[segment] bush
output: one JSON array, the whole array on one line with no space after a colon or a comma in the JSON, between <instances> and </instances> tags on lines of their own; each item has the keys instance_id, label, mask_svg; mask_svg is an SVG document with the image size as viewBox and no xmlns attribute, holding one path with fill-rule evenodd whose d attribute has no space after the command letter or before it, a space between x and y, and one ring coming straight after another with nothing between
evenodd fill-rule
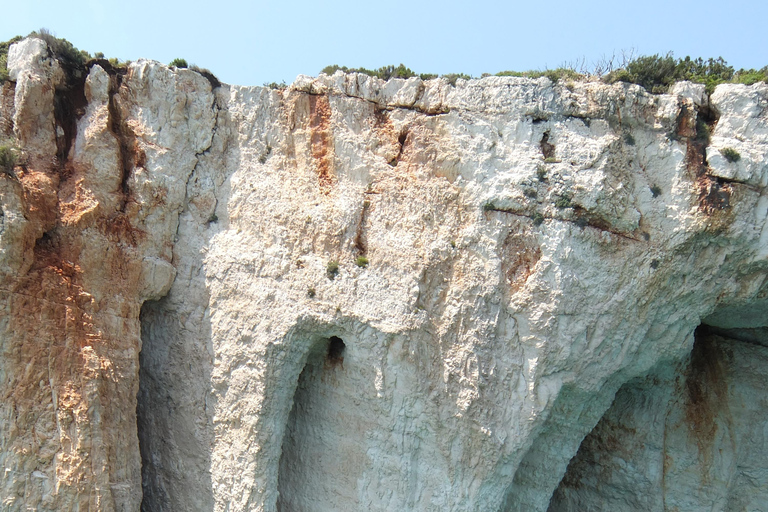
<instances>
[{"instance_id":1,"label":"bush","mask_svg":"<svg viewBox=\"0 0 768 512\"><path fill-rule=\"evenodd\" d=\"M561 209L568 208L572 207L572 197L568 194L562 194L555 202L555 206Z\"/></svg>"},{"instance_id":2,"label":"bush","mask_svg":"<svg viewBox=\"0 0 768 512\"><path fill-rule=\"evenodd\" d=\"M332 260L327 263L326 270L327 275L330 280L334 280L339 273L340 269L338 261Z\"/></svg>"},{"instance_id":3,"label":"bush","mask_svg":"<svg viewBox=\"0 0 768 512\"><path fill-rule=\"evenodd\" d=\"M265 82L262 86L275 90L284 90L288 87L285 81L283 81L279 83L275 82Z\"/></svg>"},{"instance_id":4,"label":"bush","mask_svg":"<svg viewBox=\"0 0 768 512\"><path fill-rule=\"evenodd\" d=\"M461 79L466 80L470 80L472 77L469 75L461 73L453 73L442 75L442 78L446 79L450 85L455 86L458 80Z\"/></svg>"},{"instance_id":5,"label":"bush","mask_svg":"<svg viewBox=\"0 0 768 512\"><path fill-rule=\"evenodd\" d=\"M535 79L542 77L546 77L555 83L563 79L576 81L575 80L585 79L585 75L583 75L570 68L564 68L562 67L551 70L531 70L522 72L514 71L503 71L496 74L496 76L502 76L523 77Z\"/></svg>"},{"instance_id":6,"label":"bush","mask_svg":"<svg viewBox=\"0 0 768 512\"><path fill-rule=\"evenodd\" d=\"M613 83L621 81L640 85L652 93L664 93L676 82L685 80L703 84L707 93L711 94L717 85L725 83L742 83L750 85L760 81L768 81L768 66L758 70L751 69L735 71L722 57L705 59L699 58L694 59L687 55L684 59L674 59L671 52L664 56L656 55L639 57L628 62L625 67L612 72L605 76L605 81Z\"/></svg>"},{"instance_id":7,"label":"bush","mask_svg":"<svg viewBox=\"0 0 768 512\"><path fill-rule=\"evenodd\" d=\"M734 163L740 160L741 156L739 152L733 148L727 147L728 148L723 148L719 150L720 152L727 161L731 163Z\"/></svg>"},{"instance_id":8,"label":"bush","mask_svg":"<svg viewBox=\"0 0 768 512\"><path fill-rule=\"evenodd\" d=\"M11 145L3 144L0 147L0 171L1 171L8 175L13 175L14 168L18 162L18 150Z\"/></svg>"},{"instance_id":9,"label":"bush","mask_svg":"<svg viewBox=\"0 0 768 512\"><path fill-rule=\"evenodd\" d=\"M360 73L379 78L383 80L388 80L391 78L400 78L405 79L417 76L413 71L401 63L399 66L389 65L374 70L363 68L349 68L345 66L340 66L336 64L324 67L320 72L329 75L331 75L340 70L346 73Z\"/></svg>"},{"instance_id":10,"label":"bush","mask_svg":"<svg viewBox=\"0 0 768 512\"><path fill-rule=\"evenodd\" d=\"M358 267L363 268L367 267L369 263L369 260L364 256L358 256L355 261L355 262Z\"/></svg>"},{"instance_id":11,"label":"bush","mask_svg":"<svg viewBox=\"0 0 768 512\"><path fill-rule=\"evenodd\" d=\"M51 32L44 28L30 34L30 37L36 37L43 40L46 44L50 52L62 65L66 69L73 69L82 68L87 61L91 59L91 55L88 52L79 50L65 39L55 37Z\"/></svg>"},{"instance_id":12,"label":"bush","mask_svg":"<svg viewBox=\"0 0 768 512\"><path fill-rule=\"evenodd\" d=\"M650 188L651 193L653 198L656 198L662 194L662 190L659 186L654 184Z\"/></svg>"},{"instance_id":13,"label":"bush","mask_svg":"<svg viewBox=\"0 0 768 512\"><path fill-rule=\"evenodd\" d=\"M188 64L186 60L182 58L176 58L171 61L169 65L170 67L183 68L188 68Z\"/></svg>"},{"instance_id":14,"label":"bush","mask_svg":"<svg viewBox=\"0 0 768 512\"><path fill-rule=\"evenodd\" d=\"M534 226L538 226L542 224L544 221L544 217L541 213L537 212L535 213L534 213L532 217L532 221Z\"/></svg>"},{"instance_id":15,"label":"bush","mask_svg":"<svg viewBox=\"0 0 768 512\"><path fill-rule=\"evenodd\" d=\"M606 80L610 83L614 83L620 81L633 83L637 84L654 93L662 93L667 91L670 85L678 80L677 67L677 62L672 56L671 52L663 57L657 54L650 56L645 56L639 57L629 62L625 69L621 69L609 74Z\"/></svg>"}]
</instances>

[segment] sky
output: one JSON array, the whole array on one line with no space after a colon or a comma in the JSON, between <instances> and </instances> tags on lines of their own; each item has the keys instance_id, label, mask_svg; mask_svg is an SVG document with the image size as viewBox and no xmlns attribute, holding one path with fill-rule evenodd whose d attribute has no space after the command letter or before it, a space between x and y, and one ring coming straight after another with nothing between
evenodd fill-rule
<instances>
[{"instance_id":1,"label":"sky","mask_svg":"<svg viewBox=\"0 0 768 512\"><path fill-rule=\"evenodd\" d=\"M641 55L672 52L678 57L723 57L736 68L768 66L768 3L764 0L646 0L639 2L595 0L503 1L469 0L357 2L348 0L235 1L217 0L0 0L0 41L44 27L83 50L125 60L152 59L167 63L178 57L210 70L224 83L258 86L268 82L292 82L298 74L316 75L329 64L373 68L402 63L418 73L464 73L474 76L508 70L549 69L580 60L589 64L616 53L632 50Z\"/></svg>"}]
</instances>

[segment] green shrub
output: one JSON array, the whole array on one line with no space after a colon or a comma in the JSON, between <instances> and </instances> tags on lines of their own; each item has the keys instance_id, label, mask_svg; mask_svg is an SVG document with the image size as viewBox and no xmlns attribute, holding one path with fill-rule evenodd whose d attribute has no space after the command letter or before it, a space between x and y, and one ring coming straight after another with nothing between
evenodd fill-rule
<instances>
[{"instance_id":1,"label":"green shrub","mask_svg":"<svg viewBox=\"0 0 768 512\"><path fill-rule=\"evenodd\" d=\"M288 87L285 81L283 81L279 83L275 82L265 82L263 85L268 88L275 90L284 90Z\"/></svg>"},{"instance_id":2,"label":"green shrub","mask_svg":"<svg viewBox=\"0 0 768 512\"><path fill-rule=\"evenodd\" d=\"M0 147L0 171L4 172L5 174L12 175L15 167L18 162L19 155L17 149L11 145L3 144Z\"/></svg>"},{"instance_id":3,"label":"green shrub","mask_svg":"<svg viewBox=\"0 0 768 512\"><path fill-rule=\"evenodd\" d=\"M624 143L630 146L634 146L636 142L634 138L631 133L628 132L624 134Z\"/></svg>"},{"instance_id":4,"label":"green shrub","mask_svg":"<svg viewBox=\"0 0 768 512\"><path fill-rule=\"evenodd\" d=\"M327 66L322 69L321 73L331 75L340 70L346 73L359 73L364 74L385 80L392 78L400 78L405 79L417 76L412 70L401 63L397 66L389 65L373 70L364 68L349 68L345 66L333 65Z\"/></svg>"},{"instance_id":5,"label":"green shrub","mask_svg":"<svg viewBox=\"0 0 768 512\"><path fill-rule=\"evenodd\" d=\"M554 157L548 157L546 158L545 158L544 162L550 164L560 163L562 161Z\"/></svg>"},{"instance_id":6,"label":"green shrub","mask_svg":"<svg viewBox=\"0 0 768 512\"><path fill-rule=\"evenodd\" d=\"M332 260L327 263L326 269L326 274L330 280L334 280L339 273L340 269L338 261Z\"/></svg>"},{"instance_id":7,"label":"green shrub","mask_svg":"<svg viewBox=\"0 0 768 512\"><path fill-rule=\"evenodd\" d=\"M441 76L443 78L447 80L450 85L455 86L458 80L461 79L466 80L470 80L472 77L469 75L461 73L453 73L449 74L445 74Z\"/></svg>"},{"instance_id":8,"label":"green shrub","mask_svg":"<svg viewBox=\"0 0 768 512\"><path fill-rule=\"evenodd\" d=\"M537 212L533 214L532 218L532 222L534 226L538 226L542 224L544 221L544 217L541 213Z\"/></svg>"},{"instance_id":9,"label":"green shrub","mask_svg":"<svg viewBox=\"0 0 768 512\"><path fill-rule=\"evenodd\" d=\"M496 210L496 208L493 202L488 202L483 205L483 211L492 211Z\"/></svg>"},{"instance_id":10,"label":"green shrub","mask_svg":"<svg viewBox=\"0 0 768 512\"><path fill-rule=\"evenodd\" d=\"M572 69L562 67L550 70L531 70L522 72L514 71L503 71L496 74L496 76L500 76L523 77L535 79L542 77L546 77L554 83L564 79L574 81L583 79L586 77Z\"/></svg>"},{"instance_id":11,"label":"green shrub","mask_svg":"<svg viewBox=\"0 0 768 512\"><path fill-rule=\"evenodd\" d=\"M606 80L610 83L614 83L620 81L634 83L640 85L651 92L658 93L666 92L669 86L678 80L677 67L677 62L669 52L665 57L657 54L650 56L644 56L634 59L628 63L625 69L621 69L609 74Z\"/></svg>"},{"instance_id":12,"label":"green shrub","mask_svg":"<svg viewBox=\"0 0 768 512\"><path fill-rule=\"evenodd\" d=\"M650 188L653 198L656 198L662 194L662 190L659 186L654 184Z\"/></svg>"},{"instance_id":13,"label":"green shrub","mask_svg":"<svg viewBox=\"0 0 768 512\"><path fill-rule=\"evenodd\" d=\"M736 71L721 57L704 59L699 57L694 59L688 56L682 59L674 59L671 52L664 56L656 55L639 57L628 62L625 67L614 71L605 76L604 80L610 83L621 82L637 83L652 93L664 93L676 82L685 80L703 84L707 93L711 94L717 85L725 83L742 83L750 85L760 81L768 81L768 66L758 70L751 69L747 70L743 69Z\"/></svg>"},{"instance_id":14,"label":"green shrub","mask_svg":"<svg viewBox=\"0 0 768 512\"><path fill-rule=\"evenodd\" d=\"M358 267L363 268L367 267L369 263L369 260L364 256L358 256L355 261L355 262Z\"/></svg>"},{"instance_id":15,"label":"green shrub","mask_svg":"<svg viewBox=\"0 0 768 512\"><path fill-rule=\"evenodd\" d=\"M188 64L186 60L182 58L174 58L169 64L170 67L183 68L188 68Z\"/></svg>"},{"instance_id":16,"label":"green shrub","mask_svg":"<svg viewBox=\"0 0 768 512\"><path fill-rule=\"evenodd\" d=\"M79 50L75 47L66 39L55 37L51 32L44 28L30 34L30 37L36 37L43 40L46 44L53 57L59 61L65 69L73 69L82 68L87 61L91 59L91 55L88 52Z\"/></svg>"},{"instance_id":17,"label":"green shrub","mask_svg":"<svg viewBox=\"0 0 768 512\"><path fill-rule=\"evenodd\" d=\"M559 196L555 202L555 206L561 209L568 208L572 207L572 197L568 194L564 194Z\"/></svg>"},{"instance_id":18,"label":"green shrub","mask_svg":"<svg viewBox=\"0 0 768 512\"><path fill-rule=\"evenodd\" d=\"M542 182L546 182L547 180L547 170L545 166L539 165L537 168L536 173L538 181Z\"/></svg>"},{"instance_id":19,"label":"green shrub","mask_svg":"<svg viewBox=\"0 0 768 512\"><path fill-rule=\"evenodd\" d=\"M720 152L727 161L731 163L734 163L740 160L741 156L739 152L733 148L727 147L728 148L723 148L719 150Z\"/></svg>"}]
</instances>

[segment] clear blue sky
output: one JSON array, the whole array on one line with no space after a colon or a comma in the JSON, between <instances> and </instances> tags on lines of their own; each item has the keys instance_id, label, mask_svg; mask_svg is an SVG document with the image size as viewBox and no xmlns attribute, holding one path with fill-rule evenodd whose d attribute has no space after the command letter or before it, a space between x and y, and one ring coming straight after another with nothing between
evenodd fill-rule
<instances>
[{"instance_id":1,"label":"clear blue sky","mask_svg":"<svg viewBox=\"0 0 768 512\"><path fill-rule=\"evenodd\" d=\"M0 0L0 41L44 27L88 52L129 60L146 57L167 63L177 56L211 70L225 83L259 85L265 82L292 82L298 74L316 75L327 64L374 68L402 62L417 72L444 73L461 72L477 76L484 72L553 68L584 56L590 62L619 50L633 48L641 54L674 52L676 56L724 57L735 68L768 66L768 3L764 0L649 0L634 2L595 0L506 0L433 1L401 0L370 2L343 0L241 1L159 0Z\"/></svg>"}]
</instances>

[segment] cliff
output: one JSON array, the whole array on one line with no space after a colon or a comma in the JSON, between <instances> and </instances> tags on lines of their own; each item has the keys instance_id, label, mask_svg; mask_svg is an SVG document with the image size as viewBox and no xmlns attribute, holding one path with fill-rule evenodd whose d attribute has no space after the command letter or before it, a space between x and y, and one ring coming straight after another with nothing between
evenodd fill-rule
<instances>
[{"instance_id":1,"label":"cliff","mask_svg":"<svg viewBox=\"0 0 768 512\"><path fill-rule=\"evenodd\" d=\"M196 72L140 59L123 70L92 60L86 72L62 68L39 39L26 39L10 48L10 79L3 87L0 129L22 149L16 166L0 175L0 394L0 494L4 510L195 511L384 511L757 510L768 499L768 335L768 123L768 85L721 85L708 97L701 86L682 82L666 95L651 95L638 86L493 77L467 81L381 80L358 74L298 78L287 90L221 85Z\"/></svg>"}]
</instances>

